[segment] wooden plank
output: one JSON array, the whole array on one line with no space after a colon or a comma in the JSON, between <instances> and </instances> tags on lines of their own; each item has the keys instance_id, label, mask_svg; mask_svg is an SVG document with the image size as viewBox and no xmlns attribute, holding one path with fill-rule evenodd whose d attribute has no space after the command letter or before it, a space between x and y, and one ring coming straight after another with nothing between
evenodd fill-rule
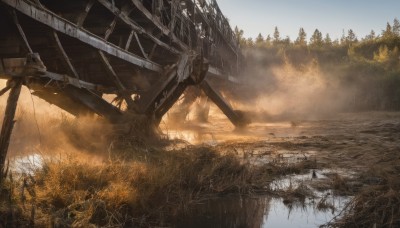
<instances>
[{"instance_id":1,"label":"wooden plank","mask_svg":"<svg viewBox=\"0 0 400 228\"><path fill-rule=\"evenodd\" d=\"M55 30L77 39L97 49L104 51L104 52L124 60L137 66L153 71L160 72L162 71L162 67L158 64L128 52L117 46L113 44L107 42L103 39L85 30L86 29L79 28L74 24L45 9L41 9L29 2L17 0L2 0L2 2L14 8L20 12L50 27Z\"/></svg>"},{"instance_id":2,"label":"wooden plank","mask_svg":"<svg viewBox=\"0 0 400 228\"><path fill-rule=\"evenodd\" d=\"M8 98L4 116L1 130L0 135L0 184L3 180L3 176L5 169L5 163L11 136L15 121L14 120L15 114L20 93L22 85L22 79L18 79L11 82L9 82L13 84Z\"/></svg>"},{"instance_id":3,"label":"wooden plank","mask_svg":"<svg viewBox=\"0 0 400 228\"><path fill-rule=\"evenodd\" d=\"M169 29L160 22L159 18L154 16L145 8L140 0L131 0L132 2L135 6L137 8L148 18L148 20L152 21L157 28L161 30L166 36L170 36L172 40L172 42L178 45L184 50L188 50L189 48L187 45L182 42L172 33L170 29Z\"/></svg>"},{"instance_id":4,"label":"wooden plank","mask_svg":"<svg viewBox=\"0 0 400 228\"><path fill-rule=\"evenodd\" d=\"M6 85L6 87L1 90L0 91L0 96L2 96L3 95L11 89L11 86L10 85Z\"/></svg>"},{"instance_id":5,"label":"wooden plank","mask_svg":"<svg viewBox=\"0 0 400 228\"><path fill-rule=\"evenodd\" d=\"M87 16L93 6L95 2L95 0L89 0L85 8L84 12L82 12L79 16L77 24L78 28L82 27Z\"/></svg>"},{"instance_id":6,"label":"wooden plank","mask_svg":"<svg viewBox=\"0 0 400 228\"><path fill-rule=\"evenodd\" d=\"M110 24L107 30L106 30L104 39L107 40L108 40L108 39L113 32L117 23L118 17L116 16Z\"/></svg>"},{"instance_id":7,"label":"wooden plank","mask_svg":"<svg viewBox=\"0 0 400 228\"><path fill-rule=\"evenodd\" d=\"M147 59L148 59L148 56L146 52L145 52L143 47L138 36L136 32L134 32L134 36L141 51L143 56Z\"/></svg>"},{"instance_id":8,"label":"wooden plank","mask_svg":"<svg viewBox=\"0 0 400 228\"><path fill-rule=\"evenodd\" d=\"M228 118L235 126L240 127L246 125L246 123L232 108L217 91L214 90L207 80L206 78L200 85L205 94L216 104L219 108Z\"/></svg>"},{"instance_id":9,"label":"wooden plank","mask_svg":"<svg viewBox=\"0 0 400 228\"><path fill-rule=\"evenodd\" d=\"M171 52L175 54L179 54L181 52L180 51L161 41L159 39L148 32L143 28L136 24L133 20L129 18L129 10L128 12L120 10L119 10L108 1L106 0L98 0L99 4L100 3L114 14L119 16L119 18L129 26L131 27L131 29L140 34L144 34L145 35L155 43L160 46Z\"/></svg>"},{"instance_id":10,"label":"wooden plank","mask_svg":"<svg viewBox=\"0 0 400 228\"><path fill-rule=\"evenodd\" d=\"M12 12L12 13L15 25L16 25L21 37L23 40L25 45L28 50L29 53L33 53L33 52L30 46L26 36L19 22L18 17L14 9Z\"/></svg>"},{"instance_id":11,"label":"wooden plank","mask_svg":"<svg viewBox=\"0 0 400 228\"><path fill-rule=\"evenodd\" d=\"M133 37L135 32L133 29L132 31L131 31L125 46L125 50L128 51L130 47L132 40Z\"/></svg>"},{"instance_id":12,"label":"wooden plank","mask_svg":"<svg viewBox=\"0 0 400 228\"><path fill-rule=\"evenodd\" d=\"M52 34L57 46L58 51L59 51L63 58L66 64L67 65L70 72L74 77L79 79L79 76L76 70L72 64L62 45L59 39L59 37L56 31L53 30Z\"/></svg>"},{"instance_id":13,"label":"wooden plank","mask_svg":"<svg viewBox=\"0 0 400 228\"><path fill-rule=\"evenodd\" d=\"M101 60L106 69L107 72L109 76L111 76L112 79L117 87L121 90L125 90L125 88L123 84L122 83L114 70L109 62L107 58L103 52L99 50L98 52Z\"/></svg>"},{"instance_id":14,"label":"wooden plank","mask_svg":"<svg viewBox=\"0 0 400 228\"><path fill-rule=\"evenodd\" d=\"M102 62L106 68L108 75L111 76L111 77L119 90L120 95L124 98L127 104L130 109L134 108L135 106L134 102L131 96L131 94L126 93L126 89L120 80L118 76L109 62L107 58L102 51L99 50L98 52L100 56Z\"/></svg>"}]
</instances>

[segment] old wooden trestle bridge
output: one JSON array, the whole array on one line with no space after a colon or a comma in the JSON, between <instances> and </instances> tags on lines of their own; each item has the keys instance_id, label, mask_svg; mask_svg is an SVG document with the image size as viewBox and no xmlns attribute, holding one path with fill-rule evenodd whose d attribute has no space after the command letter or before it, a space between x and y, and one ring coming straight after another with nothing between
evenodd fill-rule
<instances>
[{"instance_id":1,"label":"old wooden trestle bridge","mask_svg":"<svg viewBox=\"0 0 400 228\"><path fill-rule=\"evenodd\" d=\"M237 40L227 20L221 12L215 0L31 0L0 0L0 77L8 80L7 87L0 91L1 95L10 90L0 138L0 164L2 170L14 121L15 110L22 84L29 87L33 94L75 115L91 112L103 116L113 122L118 123L123 112L120 105L123 100L129 110L150 116L157 124L190 85L197 85L224 113L235 126L241 125L245 122L224 100L218 91L214 89L210 81L219 78L223 83L236 82L235 78L242 66L242 57ZM117 104L108 102L101 97L105 94L116 95Z\"/></svg>"}]
</instances>

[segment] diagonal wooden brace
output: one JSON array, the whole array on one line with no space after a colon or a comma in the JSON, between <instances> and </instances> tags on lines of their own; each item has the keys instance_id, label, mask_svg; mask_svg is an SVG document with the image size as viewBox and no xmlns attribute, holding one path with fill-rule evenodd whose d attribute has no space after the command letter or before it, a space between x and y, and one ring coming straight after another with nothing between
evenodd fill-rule
<instances>
[{"instance_id":1,"label":"diagonal wooden brace","mask_svg":"<svg viewBox=\"0 0 400 228\"><path fill-rule=\"evenodd\" d=\"M201 88L204 92L219 108L228 118L236 127L243 127L250 123L249 122L249 121L245 119L243 115L242 116L240 112L232 110L233 109L218 92L214 89L212 87L206 78L200 85Z\"/></svg>"}]
</instances>

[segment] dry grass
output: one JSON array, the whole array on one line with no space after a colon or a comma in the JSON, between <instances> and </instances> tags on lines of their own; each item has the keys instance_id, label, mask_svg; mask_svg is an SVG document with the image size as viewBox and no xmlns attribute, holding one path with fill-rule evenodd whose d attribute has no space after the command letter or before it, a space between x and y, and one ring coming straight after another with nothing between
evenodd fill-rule
<instances>
[{"instance_id":1,"label":"dry grass","mask_svg":"<svg viewBox=\"0 0 400 228\"><path fill-rule=\"evenodd\" d=\"M116 150L113 157L106 163L95 164L70 157L66 159L46 162L45 166L34 174L34 180L30 186L35 194L28 194L28 187L25 191L25 199L26 208L21 210L25 217L30 218L31 214L31 208L35 208L35 224L45 226L51 224L57 227L72 226L76 227L103 226L139 226L143 227L164 225L169 224L180 215L190 208L193 204L213 196L225 195L229 193L252 194L256 192L268 192L268 183L278 176L292 172L291 168L268 165L255 167L245 163L239 158L229 153L222 155L208 147L189 147L181 150L167 151L154 149L134 151L123 150ZM13 204L22 207L21 198L16 198ZM3 220L3 226L9 225L9 220Z\"/></svg>"},{"instance_id":2,"label":"dry grass","mask_svg":"<svg viewBox=\"0 0 400 228\"><path fill-rule=\"evenodd\" d=\"M400 161L396 152L394 153L388 153L380 157L374 165L368 170L360 175L358 179L363 183L363 187L357 192L355 196L347 206L343 212L341 217L331 223L327 224L328 227L400 227L400 180L399 176L400 170ZM395 155L397 159L390 156ZM387 160L386 155L391 158Z\"/></svg>"}]
</instances>

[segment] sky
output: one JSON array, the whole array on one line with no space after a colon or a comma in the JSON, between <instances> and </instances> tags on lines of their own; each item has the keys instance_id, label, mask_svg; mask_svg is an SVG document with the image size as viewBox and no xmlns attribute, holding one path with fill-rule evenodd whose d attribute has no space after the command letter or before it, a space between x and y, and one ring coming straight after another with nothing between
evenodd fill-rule
<instances>
[{"instance_id":1,"label":"sky","mask_svg":"<svg viewBox=\"0 0 400 228\"><path fill-rule=\"evenodd\" d=\"M307 34L307 38L310 38L315 29L319 29L324 35L328 32L333 40L339 38L350 29L354 31L358 38L362 38L369 34L372 29L379 35L386 26L387 22L393 23L394 18L400 19L400 0L217 0L222 12L229 20L230 24L233 28L237 25L239 28L244 30L244 36L254 38L260 33L265 37L269 34L272 36L275 26L277 26L283 39L288 36L294 41L297 37L300 26L304 28Z\"/></svg>"}]
</instances>

